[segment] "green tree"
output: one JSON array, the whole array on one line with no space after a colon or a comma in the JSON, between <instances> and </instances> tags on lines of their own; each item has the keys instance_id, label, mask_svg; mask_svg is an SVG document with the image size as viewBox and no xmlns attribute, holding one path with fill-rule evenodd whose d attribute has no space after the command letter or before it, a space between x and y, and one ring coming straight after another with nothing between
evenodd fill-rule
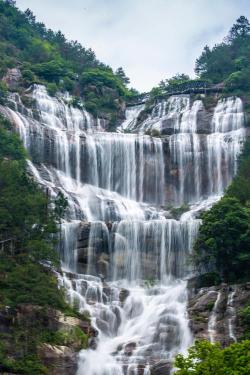
<instances>
[{"instance_id":1,"label":"green tree","mask_svg":"<svg viewBox=\"0 0 250 375\"><path fill-rule=\"evenodd\" d=\"M59 83L59 80L66 76L68 72L66 68L63 64L62 62L54 60L50 61L39 64L36 64L33 68L33 70L39 77L47 80L50 82L54 82Z\"/></svg>"},{"instance_id":2,"label":"green tree","mask_svg":"<svg viewBox=\"0 0 250 375\"><path fill-rule=\"evenodd\" d=\"M248 20L245 16L240 16L236 21L236 22L232 27L230 31L228 36L228 40L231 42L235 39L240 37L240 38L248 36L250 33L250 24Z\"/></svg>"},{"instance_id":3,"label":"green tree","mask_svg":"<svg viewBox=\"0 0 250 375\"><path fill-rule=\"evenodd\" d=\"M124 85L128 85L130 82L130 80L126 75L122 67L119 67L116 71L116 73L115 71L116 76L120 78Z\"/></svg>"},{"instance_id":4,"label":"green tree","mask_svg":"<svg viewBox=\"0 0 250 375\"><path fill-rule=\"evenodd\" d=\"M234 344L222 350L219 344L212 344L206 341L197 341L193 346L189 348L187 357L180 355L177 356L175 362L175 366L177 370L174 375L209 375L213 374L218 375L248 375L250 372L250 341L246 340L239 343Z\"/></svg>"},{"instance_id":5,"label":"green tree","mask_svg":"<svg viewBox=\"0 0 250 375\"><path fill-rule=\"evenodd\" d=\"M187 74L181 73L177 73L177 74L170 78L166 80L166 85L169 86L177 85L190 80L190 78Z\"/></svg>"},{"instance_id":6,"label":"green tree","mask_svg":"<svg viewBox=\"0 0 250 375\"><path fill-rule=\"evenodd\" d=\"M226 282L247 278L250 265L250 208L242 206L237 199L225 196L208 211L202 215L203 222L200 228L198 237L194 247L194 260L197 267L201 272L217 271Z\"/></svg>"}]
</instances>

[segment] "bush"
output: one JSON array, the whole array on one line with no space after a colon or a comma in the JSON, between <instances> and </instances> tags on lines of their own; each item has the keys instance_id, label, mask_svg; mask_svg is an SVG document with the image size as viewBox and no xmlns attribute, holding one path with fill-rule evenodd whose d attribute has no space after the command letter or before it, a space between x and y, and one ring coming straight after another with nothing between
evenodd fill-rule
<instances>
[{"instance_id":1,"label":"bush","mask_svg":"<svg viewBox=\"0 0 250 375\"><path fill-rule=\"evenodd\" d=\"M179 207L175 207L170 210L170 211L174 218L179 219L183 213L187 212L190 209L188 204L183 204L183 205Z\"/></svg>"},{"instance_id":2,"label":"bush","mask_svg":"<svg viewBox=\"0 0 250 375\"><path fill-rule=\"evenodd\" d=\"M97 88L101 88L104 86L111 88L115 90L120 94L118 95L124 96L129 95L129 93L127 89L120 79L116 76L113 74L112 70L102 70L98 68L94 69L90 69L82 74L80 78L80 82L83 87L83 91L87 90L86 89L85 86L92 85L96 86Z\"/></svg>"},{"instance_id":3,"label":"bush","mask_svg":"<svg viewBox=\"0 0 250 375\"><path fill-rule=\"evenodd\" d=\"M24 69L26 70L22 70L22 76L24 84L27 86L31 85L35 80L36 78L35 79L35 74L30 70L28 69Z\"/></svg>"},{"instance_id":4,"label":"bush","mask_svg":"<svg viewBox=\"0 0 250 375\"><path fill-rule=\"evenodd\" d=\"M227 79L225 81L225 87L230 90L239 89L246 91L250 89L250 70L246 69L242 70L244 71L238 71L231 73Z\"/></svg>"},{"instance_id":5,"label":"bush","mask_svg":"<svg viewBox=\"0 0 250 375\"><path fill-rule=\"evenodd\" d=\"M47 90L49 95L54 96L55 96L58 91L58 87L56 83L48 83L46 86Z\"/></svg>"},{"instance_id":6,"label":"bush","mask_svg":"<svg viewBox=\"0 0 250 375\"><path fill-rule=\"evenodd\" d=\"M59 80L63 78L67 73L67 71L63 64L61 62L54 60L50 61L39 64L37 64L33 66L33 71L41 78L49 81L50 82L54 82L59 83Z\"/></svg>"}]
</instances>

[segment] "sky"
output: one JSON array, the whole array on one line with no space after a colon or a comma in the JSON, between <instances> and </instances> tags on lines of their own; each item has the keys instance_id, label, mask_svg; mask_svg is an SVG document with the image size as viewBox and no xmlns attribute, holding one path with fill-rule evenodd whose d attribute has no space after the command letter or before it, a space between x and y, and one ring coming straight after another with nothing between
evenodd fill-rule
<instances>
[{"instance_id":1,"label":"sky","mask_svg":"<svg viewBox=\"0 0 250 375\"><path fill-rule=\"evenodd\" d=\"M22 10L30 8L36 16L38 21L44 22L47 27L55 31L61 30L68 39L77 40L86 48L90 48L94 50L98 59L111 66L115 70L122 65L131 82L130 86L142 91L148 91L162 80L170 77L178 72L188 74L194 78L194 67L196 58L200 55L205 45L211 46L222 41L223 37L227 34L231 26L240 15L244 15L250 19L250 0L244 0L16 0L17 6Z\"/></svg>"}]
</instances>

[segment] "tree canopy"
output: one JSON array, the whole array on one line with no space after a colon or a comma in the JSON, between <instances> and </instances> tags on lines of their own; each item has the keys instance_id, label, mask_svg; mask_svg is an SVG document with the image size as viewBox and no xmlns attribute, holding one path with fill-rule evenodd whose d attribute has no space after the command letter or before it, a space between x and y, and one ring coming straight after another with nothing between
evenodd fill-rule
<instances>
[{"instance_id":1,"label":"tree canopy","mask_svg":"<svg viewBox=\"0 0 250 375\"><path fill-rule=\"evenodd\" d=\"M207 341L197 341L193 346L189 348L187 357L180 355L177 356L175 362L175 366L178 370L173 374L178 375L212 375L210 374L219 375L248 375L250 372L250 341L246 340L239 343L233 344L223 350L219 344L212 344Z\"/></svg>"},{"instance_id":2,"label":"tree canopy","mask_svg":"<svg viewBox=\"0 0 250 375\"><path fill-rule=\"evenodd\" d=\"M218 83L224 81L227 88L230 89L238 89L249 90L250 88L249 68L250 62L250 25L248 20L245 16L240 16L230 30L227 36L222 43L216 45L212 48L205 46L201 56L196 60L195 71L201 79L209 79L214 83Z\"/></svg>"},{"instance_id":3,"label":"tree canopy","mask_svg":"<svg viewBox=\"0 0 250 375\"><path fill-rule=\"evenodd\" d=\"M76 41L68 41L61 31L56 32L46 28L44 24L36 21L36 18L30 8L23 12L17 9L14 1L0 0L0 79L4 76L9 68L14 68L19 67L22 74L22 79L19 84L19 89L25 88L34 83L40 83L46 85L50 94L53 95L58 91L68 91L74 96L80 97L85 103L87 108L95 114L104 110L116 115L119 109L115 106L110 105L111 99L123 100L134 95L133 89L130 91L127 87L129 80L124 71L120 66L115 73L109 66L102 63L97 59L93 50L84 48L81 44ZM98 90L100 86L106 87L112 87L113 91L112 95L106 91ZM3 90L0 85L0 97ZM91 98L87 95L91 91ZM95 106L92 104L95 100ZM106 98L102 98L105 94ZM97 84L97 90L95 88Z\"/></svg>"}]
</instances>

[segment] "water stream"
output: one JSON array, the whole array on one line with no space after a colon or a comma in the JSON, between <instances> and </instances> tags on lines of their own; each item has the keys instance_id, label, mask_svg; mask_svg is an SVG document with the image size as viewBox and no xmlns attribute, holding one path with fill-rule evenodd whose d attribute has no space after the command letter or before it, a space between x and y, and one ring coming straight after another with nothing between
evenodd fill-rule
<instances>
[{"instance_id":1,"label":"water stream","mask_svg":"<svg viewBox=\"0 0 250 375\"><path fill-rule=\"evenodd\" d=\"M126 119L116 132L107 132L105 122L69 105L67 96L51 99L43 86L36 86L30 94L35 104L35 110L25 108L17 94L12 94L12 107L4 109L6 115L12 120L30 155L29 168L35 179L55 197L60 190L67 197L69 204L67 216L62 228L61 258L64 271L59 282L66 287L70 302L83 312L88 311L99 336L92 341L90 349L81 352L79 358L78 375L150 375L159 363L166 368L177 352L185 352L192 341L186 311L187 296L185 279L192 272L188 260L200 224L199 213L217 201L236 172L236 160L244 139L244 117L242 103L238 97L219 100L209 124L203 124L200 117L204 107L202 101L192 101L188 95L174 96L157 104L144 122L138 124L137 119L143 109L143 105L128 109ZM171 214L171 207L189 205L188 211L174 218ZM164 137L153 137L144 134L150 129L155 129L164 134ZM212 341L215 322L210 321L210 332Z\"/></svg>"}]
</instances>

